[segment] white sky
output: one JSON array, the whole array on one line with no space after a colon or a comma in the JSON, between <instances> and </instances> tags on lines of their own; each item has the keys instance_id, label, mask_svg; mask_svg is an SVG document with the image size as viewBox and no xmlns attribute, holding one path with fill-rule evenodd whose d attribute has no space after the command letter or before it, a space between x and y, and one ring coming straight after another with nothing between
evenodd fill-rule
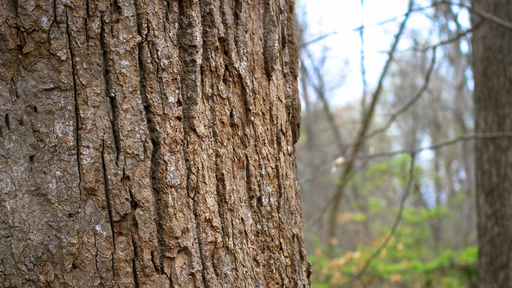
<instances>
[{"instance_id":1,"label":"white sky","mask_svg":"<svg viewBox=\"0 0 512 288\"><path fill-rule=\"evenodd\" d=\"M359 32L353 30L361 25L361 17L364 16L364 25L367 26L402 15L407 12L408 0L364 0L364 11L362 11L360 0L297 0L298 11L305 10L307 18L308 28L306 42L332 32L338 33L309 46L314 55L320 55L321 49L327 46L329 49L326 67L330 78L325 80L329 85L340 87L327 94L331 102L335 106L360 98L362 94L362 81L360 65L360 41ZM403 18L381 26L368 27L364 32L365 64L366 70L367 88L369 92L373 91L388 55L381 52L389 50L394 37ZM423 30L426 36L431 26L431 21L420 13L414 13L408 21L406 30L414 29ZM467 13L462 13L459 20L465 27L469 26L469 17ZM398 49L405 50L411 46L403 36ZM430 1L416 1L416 7L428 6ZM439 40L434 38L433 42Z\"/></svg>"}]
</instances>

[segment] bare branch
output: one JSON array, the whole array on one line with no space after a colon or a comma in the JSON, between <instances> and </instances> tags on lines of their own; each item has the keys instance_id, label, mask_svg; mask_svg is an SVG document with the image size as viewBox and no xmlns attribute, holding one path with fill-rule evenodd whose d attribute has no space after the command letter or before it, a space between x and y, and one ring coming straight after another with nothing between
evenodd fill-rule
<instances>
[{"instance_id":1,"label":"bare branch","mask_svg":"<svg viewBox=\"0 0 512 288\"><path fill-rule=\"evenodd\" d=\"M364 138L370 125L378 101L383 88L383 83L394 56L395 51L408 19L412 12L413 6L413 1L409 0L409 5L408 12L401 24L398 32L395 37L395 40L389 53L388 59L381 74L377 87L374 93L369 107L359 131L356 143L352 148L351 155L357 155L364 143ZM329 254L332 254L332 245L331 239L335 238L336 222L336 217L347 181L348 178L352 171L354 160L352 159L346 163L348 164L344 168L340 177L340 180L337 185L337 190L333 200L333 204L329 220L329 230L328 234L329 242Z\"/></svg>"},{"instance_id":2,"label":"bare branch","mask_svg":"<svg viewBox=\"0 0 512 288\"><path fill-rule=\"evenodd\" d=\"M474 8L463 3L458 3L447 1L438 1L429 6L419 7L411 9L411 12L421 12L429 9L441 4L455 6L459 6L467 9L471 12L480 16L485 19L493 22L508 29L512 29L512 23L504 20L491 14L486 12L479 9ZM354 31L359 32L359 31L370 27L379 26L392 22L396 21L396 20L409 14L409 10L407 13L373 24L364 26L362 25L351 30ZM309 45L320 41L334 35L338 34L338 30L318 37L312 40L299 45L299 49L304 48ZM468 29L466 34L472 33L472 29ZM440 46L445 44L439 43L435 46ZM429 50L426 47L425 50Z\"/></svg>"},{"instance_id":3,"label":"bare branch","mask_svg":"<svg viewBox=\"0 0 512 288\"><path fill-rule=\"evenodd\" d=\"M444 40L433 45L422 48L413 47L413 48L407 50L401 51L400 52L410 51L412 50L421 52L425 52L431 49L435 49L435 48L453 43L458 41L462 38L470 34L471 34L479 28L484 21L483 20L478 22L475 26L470 29L465 30L461 32L458 32L454 37Z\"/></svg>"},{"instance_id":4,"label":"bare branch","mask_svg":"<svg viewBox=\"0 0 512 288\"><path fill-rule=\"evenodd\" d=\"M456 2L447 1L441 0L442 1L437 1L433 3L433 6L440 4L451 5L459 6L467 9L472 13L477 15L485 19L493 22L503 27L510 29L512 29L512 23L504 20L492 14L473 7L465 4L461 2L456 3Z\"/></svg>"},{"instance_id":5,"label":"bare branch","mask_svg":"<svg viewBox=\"0 0 512 288\"><path fill-rule=\"evenodd\" d=\"M404 195L402 196L398 213L391 230L381 245L366 261L362 269L348 281L340 285L340 287L345 287L350 284L359 279L363 276L368 269L371 263L375 258L379 256L382 251L387 245L396 232L397 229L402 217L406 201L410 193L414 179L415 158L416 154L411 152L411 159L409 172L408 181Z\"/></svg>"},{"instance_id":6,"label":"bare branch","mask_svg":"<svg viewBox=\"0 0 512 288\"><path fill-rule=\"evenodd\" d=\"M357 31L371 27L380 26L388 23L393 22L399 19L400 18L405 17L410 12L407 12L403 14L377 23L365 26L362 25L353 29L352 31ZM419 7L411 9L411 12L421 12L428 9L432 8L432 6L427 6L423 7Z\"/></svg>"},{"instance_id":7,"label":"bare branch","mask_svg":"<svg viewBox=\"0 0 512 288\"><path fill-rule=\"evenodd\" d=\"M314 88L317 95L323 103L323 108L332 131L338 150L340 154L345 154L345 146L341 134L337 125L335 121L334 115L331 110L329 103L325 96L325 85L323 81L323 76L319 68L314 63L312 56L306 48L304 51L310 60L312 66L318 80L318 83L313 83ZM305 72L309 75L308 69L306 67L302 59L301 65L303 65Z\"/></svg>"},{"instance_id":8,"label":"bare branch","mask_svg":"<svg viewBox=\"0 0 512 288\"><path fill-rule=\"evenodd\" d=\"M338 34L338 32L336 31L334 32L328 33L318 37L310 41L303 43L299 45L299 49L302 49L306 47L311 44L318 42L331 36Z\"/></svg>"},{"instance_id":9,"label":"bare branch","mask_svg":"<svg viewBox=\"0 0 512 288\"><path fill-rule=\"evenodd\" d=\"M436 60L436 51L439 46L446 45L457 41L468 34L479 28L482 23L483 22L479 22L474 28L470 29L458 34L452 38L442 41L434 45L423 48L419 51L425 52L431 49L433 50L433 54L432 58L431 63L428 69L423 86L420 89L417 94L402 107L392 114L387 123L382 127L371 132L365 136L366 140L386 131L387 131L400 115L406 112L409 108L413 106L418 99L421 98L425 91L427 90L430 79Z\"/></svg>"},{"instance_id":10,"label":"bare branch","mask_svg":"<svg viewBox=\"0 0 512 288\"><path fill-rule=\"evenodd\" d=\"M397 52L397 53L401 53L405 52L414 51L423 53L428 51L428 50L436 48L453 43L470 34L471 34L480 27L483 22L484 21L480 21L480 22L473 27L473 28L465 30L462 32L458 33L453 37L442 41L430 46L422 47L424 48L416 47L412 47L404 50L398 51ZM389 53L386 51L377 51L380 53Z\"/></svg>"},{"instance_id":11,"label":"bare branch","mask_svg":"<svg viewBox=\"0 0 512 288\"><path fill-rule=\"evenodd\" d=\"M429 150L437 150L457 143L462 141L466 141L486 139L507 138L512 138L512 132L505 132L501 133L483 133L465 136L460 136L450 140L425 147L420 148L413 150L399 150L387 152L369 154L367 155L358 155L353 159L363 158L367 159L371 159L396 156L402 154L410 154L412 153L417 154L424 151Z\"/></svg>"},{"instance_id":12,"label":"bare branch","mask_svg":"<svg viewBox=\"0 0 512 288\"><path fill-rule=\"evenodd\" d=\"M481 20L479 23L470 29L465 30L462 32L457 33L454 37L444 40L434 45L427 47L422 48L420 51L423 52L442 46L453 43L468 35L468 34L472 34L476 29L478 29L483 22Z\"/></svg>"},{"instance_id":13,"label":"bare branch","mask_svg":"<svg viewBox=\"0 0 512 288\"><path fill-rule=\"evenodd\" d=\"M409 11L405 13L386 20L369 25L363 26L365 25L362 25L353 29L352 30L352 31L359 32L364 29L372 27L379 26L396 21L400 18L404 17L410 13ZM299 44L299 49L302 49L310 45L325 39L331 36L336 35L340 32L336 31L335 31L320 36L310 41ZM432 8L434 6L425 6L423 7L419 7L411 9L411 12L421 12Z\"/></svg>"},{"instance_id":14,"label":"bare branch","mask_svg":"<svg viewBox=\"0 0 512 288\"><path fill-rule=\"evenodd\" d=\"M368 25L366 26L362 25L353 29L352 30L352 31L359 32L365 29L366 28L384 25L385 24L396 21L396 20L405 16L408 15L409 12L389 19L374 24ZM310 45L325 39L331 36L336 35L340 32L336 31L335 31L320 36L310 41L299 44L299 49L302 49ZM411 12L419 12L432 8L432 6L426 6L424 7L413 8Z\"/></svg>"},{"instance_id":15,"label":"bare branch","mask_svg":"<svg viewBox=\"0 0 512 288\"><path fill-rule=\"evenodd\" d=\"M436 59L436 46L434 46L433 51L431 62L426 74L424 83L420 89L415 96L411 99L403 106L394 113L392 115L384 126L371 132L365 136L365 139L368 139L389 129L390 127L396 120L400 115L406 112L409 108L413 106L416 102L424 93L427 90L433 69L435 65Z\"/></svg>"},{"instance_id":16,"label":"bare branch","mask_svg":"<svg viewBox=\"0 0 512 288\"><path fill-rule=\"evenodd\" d=\"M464 136L460 136L453 139L431 145L413 150L397 150L388 152L374 153L372 154L358 155L339 165L341 166L351 161L358 159L374 159L381 158L392 157L405 154L414 154L416 155L424 151L429 150L436 150L462 142L476 140L494 139L503 138L512 138L512 132L496 132L492 133L483 133ZM333 203L332 201L336 195L336 192L329 200L318 215L310 221L308 221L308 225L312 225L316 223ZM332 168L332 164L328 166L324 166L321 170L328 171Z\"/></svg>"}]
</instances>

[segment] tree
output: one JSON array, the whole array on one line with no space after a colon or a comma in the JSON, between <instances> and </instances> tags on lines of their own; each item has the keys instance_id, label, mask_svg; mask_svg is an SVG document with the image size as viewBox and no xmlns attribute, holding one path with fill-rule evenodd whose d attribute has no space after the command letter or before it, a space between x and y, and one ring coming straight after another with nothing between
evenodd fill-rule
<instances>
[{"instance_id":1,"label":"tree","mask_svg":"<svg viewBox=\"0 0 512 288\"><path fill-rule=\"evenodd\" d=\"M512 287L512 268L510 260L512 256L512 200L511 196L512 174L512 167L510 163L512 155L512 140L508 138L479 140L475 144L477 205L478 218L479 262L479 287ZM480 29L474 31L473 40L473 51L475 126L476 133L503 132L512 130L512 108L511 104L512 78L510 71L512 64L512 31L492 21L485 21ZM512 22L512 9L502 9L510 6L510 2L503 0L473 0L473 8L489 13L505 21ZM472 24L475 24L482 19L475 13L472 17Z\"/></svg>"},{"instance_id":2,"label":"tree","mask_svg":"<svg viewBox=\"0 0 512 288\"><path fill-rule=\"evenodd\" d=\"M298 53L294 32L294 1L203 1L193 0L31 1L1 0L0 5L0 113L3 119L0 128L0 285L7 287L309 287L310 266L305 255L294 146L299 136L300 106L297 87Z\"/></svg>"}]
</instances>

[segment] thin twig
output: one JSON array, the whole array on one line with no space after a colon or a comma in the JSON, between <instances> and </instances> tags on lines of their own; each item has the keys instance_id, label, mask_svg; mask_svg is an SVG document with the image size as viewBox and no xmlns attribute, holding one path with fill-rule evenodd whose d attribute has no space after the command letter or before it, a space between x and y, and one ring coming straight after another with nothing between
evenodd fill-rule
<instances>
[{"instance_id":1,"label":"thin twig","mask_svg":"<svg viewBox=\"0 0 512 288\"><path fill-rule=\"evenodd\" d=\"M401 53L413 51L422 53L426 52L431 49L437 48L441 46L447 45L453 43L470 34L471 34L480 27L483 22L483 21L478 22L473 28L465 30L462 32L458 33L453 37L439 42L433 45L428 46L424 47L412 47L404 50L398 51L397 52L397 53ZM380 53L389 53L386 51L377 51Z\"/></svg>"},{"instance_id":2,"label":"thin twig","mask_svg":"<svg viewBox=\"0 0 512 288\"><path fill-rule=\"evenodd\" d=\"M421 48L420 52L425 52L431 49L438 48L436 47L447 45L455 42L468 35L468 34L472 34L475 30L479 28L483 21L480 21L480 22L470 29L465 30L462 32L458 32L454 37L441 41L436 44L432 45L428 47Z\"/></svg>"},{"instance_id":3,"label":"thin twig","mask_svg":"<svg viewBox=\"0 0 512 288\"><path fill-rule=\"evenodd\" d=\"M397 156L403 154L418 153L429 150L436 150L461 142L476 140L480 140L502 138L512 138L512 132L498 132L494 133L483 133L464 136L460 136L453 139L431 145L431 146L422 147L415 150L407 150L407 149L376 153L369 154L365 154L357 155L349 159L339 165L339 166L343 166L351 160L362 159L372 159L392 157ZM332 164L320 168L321 170L329 168L330 169L332 168Z\"/></svg>"},{"instance_id":4,"label":"thin twig","mask_svg":"<svg viewBox=\"0 0 512 288\"><path fill-rule=\"evenodd\" d=\"M396 156L402 154L408 154L413 153L417 154L424 151L429 150L436 150L458 143L456 142L475 140L487 139L504 138L512 138L512 132L505 132L501 133L483 133L465 136L460 136L450 140L425 147L420 148L413 150L406 150L408 149L401 150L397 150L388 152L376 153L364 155L358 155L353 159L364 158L373 159L377 158L390 157Z\"/></svg>"},{"instance_id":5,"label":"thin twig","mask_svg":"<svg viewBox=\"0 0 512 288\"><path fill-rule=\"evenodd\" d=\"M358 32L361 30L372 27L379 26L398 20L398 19L406 16L409 12L405 13L388 19L372 24L366 26L362 25L352 29L351 31ZM311 44L318 42L327 38L331 36L337 35L339 33L338 31L334 31L320 36L310 41L303 43L299 44L299 49L302 49L306 47ZM423 6L425 7L420 7L414 8L410 11L413 12L421 12L428 9L430 9L434 6Z\"/></svg>"},{"instance_id":6,"label":"thin twig","mask_svg":"<svg viewBox=\"0 0 512 288\"><path fill-rule=\"evenodd\" d=\"M390 127L396 120L401 114L405 113L408 109L414 105L419 98L421 98L425 91L427 90L436 60L436 46L434 46L433 51L431 62L426 74L424 83L415 96L411 99L403 106L394 113L392 115L384 126L371 132L365 136L365 140L371 138L378 134L382 133L389 129Z\"/></svg>"},{"instance_id":7,"label":"thin twig","mask_svg":"<svg viewBox=\"0 0 512 288\"><path fill-rule=\"evenodd\" d=\"M336 31L334 32L328 33L318 37L312 40L299 45L299 49L302 49L306 47L311 44L318 42L331 36L338 34L338 32Z\"/></svg>"},{"instance_id":8,"label":"thin twig","mask_svg":"<svg viewBox=\"0 0 512 288\"><path fill-rule=\"evenodd\" d=\"M432 4L432 6L438 5L439 4L443 4L453 6L451 5L462 7L467 9L474 14L476 14L481 17L485 19L493 22L506 28L511 29L512 29L512 23L504 20L492 14L473 7L460 2L455 2L440 0L442 1L437 1Z\"/></svg>"},{"instance_id":9,"label":"thin twig","mask_svg":"<svg viewBox=\"0 0 512 288\"><path fill-rule=\"evenodd\" d=\"M383 249L387 246L389 242L396 232L397 229L402 217L405 206L406 201L410 193L414 179L414 175L415 161L416 154L411 152L411 159L409 173L409 178L404 195L402 196L398 213L390 232L388 234L384 241L380 246L366 261L362 269L355 275L351 279L340 285L340 287L345 287L350 284L359 279L364 275L370 266L371 262L377 257L379 256Z\"/></svg>"},{"instance_id":10,"label":"thin twig","mask_svg":"<svg viewBox=\"0 0 512 288\"><path fill-rule=\"evenodd\" d=\"M481 26L481 24L485 21L481 20L470 29L467 29L461 32L459 32L452 37L448 39L439 42L433 45L421 48L416 47L412 47L412 48L405 50L399 52L401 52L412 51L410 50L421 52L425 52L431 49L446 45L451 44L458 41L462 38L471 34Z\"/></svg>"},{"instance_id":11,"label":"thin twig","mask_svg":"<svg viewBox=\"0 0 512 288\"><path fill-rule=\"evenodd\" d=\"M373 24L364 26L362 25L353 29L352 31L357 31L371 27L380 26L388 23L393 22L399 19L400 18L405 17L410 12L406 12L406 13L378 22ZM411 12L419 12L432 8L432 6L425 6L423 7L419 7L411 9Z\"/></svg>"},{"instance_id":12,"label":"thin twig","mask_svg":"<svg viewBox=\"0 0 512 288\"><path fill-rule=\"evenodd\" d=\"M491 14L463 3L459 3L447 1L436 1L431 6L427 6L415 8L410 12L420 12L434 7L437 5L442 4L454 6L459 6L467 9L471 12L480 16L483 18L509 29L512 29L512 23L504 20ZM407 13L373 24L364 26L362 25L351 30L358 32L363 29L376 26L380 26L388 23L393 22L402 17L408 15L409 11ZM300 50L301 49L309 45L320 41L334 35L338 34L338 30L318 37L310 41L304 43L299 46Z\"/></svg>"},{"instance_id":13,"label":"thin twig","mask_svg":"<svg viewBox=\"0 0 512 288\"><path fill-rule=\"evenodd\" d=\"M342 142L344 142L338 127L335 120L334 114L331 109L328 101L325 96L325 85L323 80L323 76L319 68L316 66L312 56L306 48L303 51L309 59L312 67L315 73L318 80L316 84L313 82L312 77L308 77L312 80L309 80L313 83L314 89L319 99L322 101L323 105L324 113L326 114L328 122L333 134L338 150L339 154L344 154L346 145ZM308 76L309 76L309 72L305 65L304 70ZM301 63L303 66L304 64L303 59Z\"/></svg>"}]
</instances>

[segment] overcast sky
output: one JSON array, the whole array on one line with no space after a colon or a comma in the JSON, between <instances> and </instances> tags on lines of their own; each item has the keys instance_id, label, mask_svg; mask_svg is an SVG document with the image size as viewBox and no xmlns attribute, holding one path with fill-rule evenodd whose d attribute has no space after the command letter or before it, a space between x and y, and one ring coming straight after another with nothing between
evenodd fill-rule
<instances>
[{"instance_id":1,"label":"overcast sky","mask_svg":"<svg viewBox=\"0 0 512 288\"><path fill-rule=\"evenodd\" d=\"M328 33L337 32L336 34L309 46L315 55L319 55L323 47L329 47L327 67L329 79L327 80L332 86L341 86L329 94L331 103L336 106L361 97L362 91L362 85L360 65L360 41L359 32L353 30L361 25L361 17L363 17L365 26L375 24L404 14L407 10L408 0L364 0L364 10L362 10L360 0L297 0L298 11L306 10L308 28L307 41ZM403 17L395 21L385 25L368 27L364 32L365 62L367 73L367 81L369 92L375 87L388 55L382 51L389 51L394 36ZM410 19L407 25L408 29L424 30L426 36L431 28L431 21L420 13L416 13ZM459 21L467 27L469 23L467 13L461 13ZM404 50L412 45L406 41L400 41L399 50ZM431 1L415 1L418 7L428 6Z\"/></svg>"}]
</instances>

